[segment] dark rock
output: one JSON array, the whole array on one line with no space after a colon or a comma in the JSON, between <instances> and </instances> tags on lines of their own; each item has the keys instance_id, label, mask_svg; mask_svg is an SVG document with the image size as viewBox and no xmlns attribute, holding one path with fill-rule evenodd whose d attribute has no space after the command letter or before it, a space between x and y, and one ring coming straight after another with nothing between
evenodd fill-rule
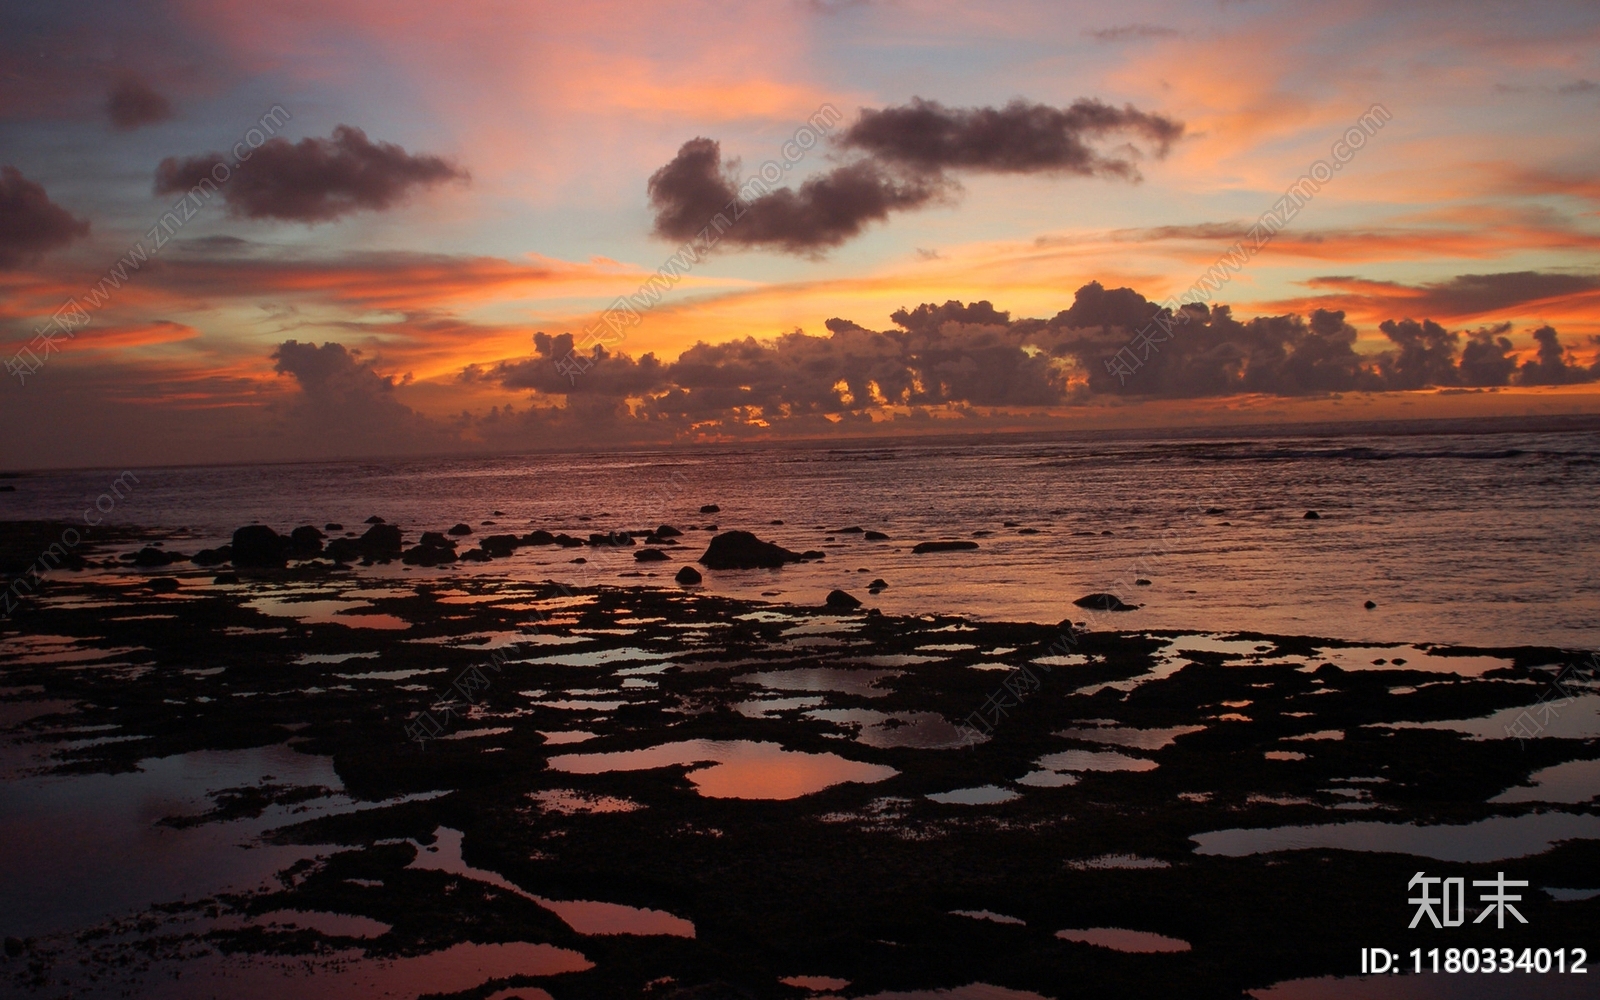
<instances>
[{"instance_id":1,"label":"dark rock","mask_svg":"<svg viewBox=\"0 0 1600 1000\"><path fill-rule=\"evenodd\" d=\"M671 546L680 544L672 538L666 538L653 534L645 536L645 544L653 546Z\"/></svg>"},{"instance_id":2,"label":"dark rock","mask_svg":"<svg viewBox=\"0 0 1600 1000\"><path fill-rule=\"evenodd\" d=\"M769 522L772 526L779 526L784 525L784 521L780 519L776 519Z\"/></svg>"},{"instance_id":3,"label":"dark rock","mask_svg":"<svg viewBox=\"0 0 1600 1000\"><path fill-rule=\"evenodd\" d=\"M481 548L475 548L462 553L459 557L461 561L482 562L488 562L492 559L491 555Z\"/></svg>"},{"instance_id":4,"label":"dark rock","mask_svg":"<svg viewBox=\"0 0 1600 1000\"><path fill-rule=\"evenodd\" d=\"M359 549L363 557L377 561L398 558L402 550L402 533L397 526L385 524L375 524L364 533L358 541Z\"/></svg>"},{"instance_id":5,"label":"dark rock","mask_svg":"<svg viewBox=\"0 0 1600 1000\"><path fill-rule=\"evenodd\" d=\"M1374 601L1370 600L1366 600L1364 604L1365 609L1370 610L1374 609L1378 606Z\"/></svg>"},{"instance_id":6,"label":"dark rock","mask_svg":"<svg viewBox=\"0 0 1600 1000\"><path fill-rule=\"evenodd\" d=\"M376 515L372 515L363 522L370 525L383 524L385 523L384 518Z\"/></svg>"},{"instance_id":7,"label":"dark rock","mask_svg":"<svg viewBox=\"0 0 1600 1000\"><path fill-rule=\"evenodd\" d=\"M346 537L335 539L327 544L324 554L329 558L337 562L345 563L355 561L361 558L362 554L360 542L355 539Z\"/></svg>"},{"instance_id":8,"label":"dark rock","mask_svg":"<svg viewBox=\"0 0 1600 1000\"><path fill-rule=\"evenodd\" d=\"M407 565L433 566L452 563L458 559L453 544L449 546L438 546L430 545L425 542L405 551L401 557L401 562Z\"/></svg>"},{"instance_id":9,"label":"dark rock","mask_svg":"<svg viewBox=\"0 0 1600 1000\"><path fill-rule=\"evenodd\" d=\"M714 524L709 524L704 526L702 530L711 531L718 531L718 525Z\"/></svg>"},{"instance_id":10,"label":"dark rock","mask_svg":"<svg viewBox=\"0 0 1600 1000\"><path fill-rule=\"evenodd\" d=\"M1153 581L1143 578L1139 578L1135 580L1135 586L1151 586Z\"/></svg>"},{"instance_id":11,"label":"dark rock","mask_svg":"<svg viewBox=\"0 0 1600 1000\"><path fill-rule=\"evenodd\" d=\"M850 594L840 589L834 589L826 596L826 605L831 608L850 610L860 607L862 602Z\"/></svg>"},{"instance_id":12,"label":"dark rock","mask_svg":"<svg viewBox=\"0 0 1600 1000\"><path fill-rule=\"evenodd\" d=\"M342 524L334 522L325 523L324 530L328 532L334 532L343 531L344 529Z\"/></svg>"},{"instance_id":13,"label":"dark rock","mask_svg":"<svg viewBox=\"0 0 1600 1000\"><path fill-rule=\"evenodd\" d=\"M425 547L455 549L458 544L439 532L423 532L419 544Z\"/></svg>"},{"instance_id":14,"label":"dark rock","mask_svg":"<svg viewBox=\"0 0 1600 1000\"><path fill-rule=\"evenodd\" d=\"M700 509L700 513L705 514L710 514L719 513L721 509L719 505L715 504L708 504L702 506Z\"/></svg>"},{"instance_id":15,"label":"dark rock","mask_svg":"<svg viewBox=\"0 0 1600 1000\"><path fill-rule=\"evenodd\" d=\"M972 531L972 537L986 537L992 535L992 531L985 529Z\"/></svg>"},{"instance_id":16,"label":"dark rock","mask_svg":"<svg viewBox=\"0 0 1600 1000\"><path fill-rule=\"evenodd\" d=\"M970 541L960 540L958 541L931 541L918 543L912 550L913 554L920 554L936 552L971 550L979 548L978 543Z\"/></svg>"},{"instance_id":17,"label":"dark rock","mask_svg":"<svg viewBox=\"0 0 1600 1000\"><path fill-rule=\"evenodd\" d=\"M236 530L233 535L231 544L233 564L237 567L267 567L284 565L287 540L266 525L249 525Z\"/></svg>"},{"instance_id":18,"label":"dark rock","mask_svg":"<svg viewBox=\"0 0 1600 1000\"><path fill-rule=\"evenodd\" d=\"M591 533L589 537L589 545L594 546L602 546L606 545L617 546L631 546L635 544L631 536L625 532L612 532L607 534Z\"/></svg>"},{"instance_id":19,"label":"dark rock","mask_svg":"<svg viewBox=\"0 0 1600 1000\"><path fill-rule=\"evenodd\" d=\"M561 547L578 547L586 544L582 540L564 533L554 536L554 542Z\"/></svg>"},{"instance_id":20,"label":"dark rock","mask_svg":"<svg viewBox=\"0 0 1600 1000\"><path fill-rule=\"evenodd\" d=\"M1219 515L1227 513L1225 509L1217 507L1208 507L1204 513L1208 515Z\"/></svg>"},{"instance_id":21,"label":"dark rock","mask_svg":"<svg viewBox=\"0 0 1600 1000\"><path fill-rule=\"evenodd\" d=\"M155 593L169 593L177 591L180 586L178 579L171 577L157 577L148 581L147 585L150 590Z\"/></svg>"},{"instance_id":22,"label":"dark rock","mask_svg":"<svg viewBox=\"0 0 1600 1000\"><path fill-rule=\"evenodd\" d=\"M472 534L472 528L468 525L464 523L458 523L448 529L447 533L454 536L463 536Z\"/></svg>"},{"instance_id":23,"label":"dark rock","mask_svg":"<svg viewBox=\"0 0 1600 1000\"><path fill-rule=\"evenodd\" d=\"M826 558L826 553L819 550L807 550L801 554L800 559L804 561L822 560Z\"/></svg>"},{"instance_id":24,"label":"dark rock","mask_svg":"<svg viewBox=\"0 0 1600 1000\"><path fill-rule=\"evenodd\" d=\"M1103 530L1099 533L1103 536L1112 536L1115 534L1109 530Z\"/></svg>"},{"instance_id":25,"label":"dark rock","mask_svg":"<svg viewBox=\"0 0 1600 1000\"><path fill-rule=\"evenodd\" d=\"M843 534L858 534L863 533L863 529L858 526L851 526L841 529L835 529L836 533Z\"/></svg>"},{"instance_id":26,"label":"dark rock","mask_svg":"<svg viewBox=\"0 0 1600 1000\"><path fill-rule=\"evenodd\" d=\"M15 937L9 936L4 939L4 949L6 956L13 958L21 956L25 951L24 941Z\"/></svg>"},{"instance_id":27,"label":"dark rock","mask_svg":"<svg viewBox=\"0 0 1600 1000\"><path fill-rule=\"evenodd\" d=\"M9 485L0 485L0 492L7 493L17 492L15 486Z\"/></svg>"},{"instance_id":28,"label":"dark rock","mask_svg":"<svg viewBox=\"0 0 1600 1000\"><path fill-rule=\"evenodd\" d=\"M133 565L142 568L152 568L165 566L175 562L187 561L188 557L175 553L170 553L154 547L147 546L136 553L132 561Z\"/></svg>"},{"instance_id":29,"label":"dark rock","mask_svg":"<svg viewBox=\"0 0 1600 1000\"><path fill-rule=\"evenodd\" d=\"M578 557L569 561L573 564L586 564L588 560L584 557Z\"/></svg>"},{"instance_id":30,"label":"dark rock","mask_svg":"<svg viewBox=\"0 0 1600 1000\"><path fill-rule=\"evenodd\" d=\"M215 576L213 580L213 584L218 585L226 585L237 584L241 581L236 573L220 573Z\"/></svg>"},{"instance_id":31,"label":"dark rock","mask_svg":"<svg viewBox=\"0 0 1600 1000\"><path fill-rule=\"evenodd\" d=\"M882 578L875 578L868 586L869 591L875 593L882 590L887 589L889 585Z\"/></svg>"},{"instance_id":32,"label":"dark rock","mask_svg":"<svg viewBox=\"0 0 1600 1000\"><path fill-rule=\"evenodd\" d=\"M656 548L644 548L634 553L634 558L640 562L649 562L666 561L670 558L666 553Z\"/></svg>"},{"instance_id":33,"label":"dark rock","mask_svg":"<svg viewBox=\"0 0 1600 1000\"><path fill-rule=\"evenodd\" d=\"M703 578L701 573L692 567L687 565L680 568L674 578L679 584L686 585L691 585L700 584Z\"/></svg>"},{"instance_id":34,"label":"dark rock","mask_svg":"<svg viewBox=\"0 0 1600 1000\"><path fill-rule=\"evenodd\" d=\"M707 550L697 561L713 569L778 568L787 563L802 561L803 556L773 543L760 540L752 533L745 531L731 531L712 538Z\"/></svg>"},{"instance_id":35,"label":"dark rock","mask_svg":"<svg viewBox=\"0 0 1600 1000\"><path fill-rule=\"evenodd\" d=\"M682 532L669 524L661 524L651 533L655 536L663 538L678 537L682 535Z\"/></svg>"},{"instance_id":36,"label":"dark rock","mask_svg":"<svg viewBox=\"0 0 1600 1000\"><path fill-rule=\"evenodd\" d=\"M1003 521L1003 527L1010 528L1014 528L1019 526L1019 523L1014 521Z\"/></svg>"},{"instance_id":37,"label":"dark rock","mask_svg":"<svg viewBox=\"0 0 1600 1000\"><path fill-rule=\"evenodd\" d=\"M1039 534L1039 529L1033 528L1023 528L1018 530L1017 535L1035 535Z\"/></svg>"},{"instance_id":38,"label":"dark rock","mask_svg":"<svg viewBox=\"0 0 1600 1000\"><path fill-rule=\"evenodd\" d=\"M1113 594L1105 593L1092 593L1073 601L1076 606L1106 611L1130 611L1137 610L1139 606L1126 604Z\"/></svg>"},{"instance_id":39,"label":"dark rock","mask_svg":"<svg viewBox=\"0 0 1600 1000\"><path fill-rule=\"evenodd\" d=\"M322 540L326 535L313 526L307 525L293 529L289 537L289 545L290 555L300 558L307 558L321 553L323 549Z\"/></svg>"},{"instance_id":40,"label":"dark rock","mask_svg":"<svg viewBox=\"0 0 1600 1000\"><path fill-rule=\"evenodd\" d=\"M498 517L505 516L504 512L499 510L492 510L490 515Z\"/></svg>"},{"instance_id":41,"label":"dark rock","mask_svg":"<svg viewBox=\"0 0 1600 1000\"><path fill-rule=\"evenodd\" d=\"M1309 520L1320 519L1321 515L1315 510L1309 510L1304 513L1303 518Z\"/></svg>"},{"instance_id":42,"label":"dark rock","mask_svg":"<svg viewBox=\"0 0 1600 1000\"><path fill-rule=\"evenodd\" d=\"M522 536L521 541L525 545L547 545L554 544L556 540L554 535L547 531L541 530L536 530Z\"/></svg>"},{"instance_id":43,"label":"dark rock","mask_svg":"<svg viewBox=\"0 0 1600 1000\"><path fill-rule=\"evenodd\" d=\"M864 540L871 541L880 541L889 540L889 536L885 533L879 531L869 530L863 534Z\"/></svg>"},{"instance_id":44,"label":"dark rock","mask_svg":"<svg viewBox=\"0 0 1600 1000\"><path fill-rule=\"evenodd\" d=\"M230 560L232 556L232 545L224 545L218 548L200 550L190 560L195 564L202 567L207 567L219 565Z\"/></svg>"},{"instance_id":45,"label":"dark rock","mask_svg":"<svg viewBox=\"0 0 1600 1000\"><path fill-rule=\"evenodd\" d=\"M493 557L502 558L510 556L520 544L518 537L510 534L499 534L484 537L480 542L480 547Z\"/></svg>"}]
</instances>

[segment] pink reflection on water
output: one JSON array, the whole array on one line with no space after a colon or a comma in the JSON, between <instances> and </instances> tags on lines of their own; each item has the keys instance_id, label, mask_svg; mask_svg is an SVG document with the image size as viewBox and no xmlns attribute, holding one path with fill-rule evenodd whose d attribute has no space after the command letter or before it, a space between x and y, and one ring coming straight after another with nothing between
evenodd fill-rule
<instances>
[{"instance_id":1,"label":"pink reflection on water","mask_svg":"<svg viewBox=\"0 0 1600 1000\"><path fill-rule=\"evenodd\" d=\"M1153 933L1119 928L1090 928L1077 930L1069 929L1056 932L1056 937L1065 940L1089 944L1129 953L1160 953L1183 952L1191 950L1191 946L1188 942Z\"/></svg>"},{"instance_id":2,"label":"pink reflection on water","mask_svg":"<svg viewBox=\"0 0 1600 1000\"><path fill-rule=\"evenodd\" d=\"M549 758L551 769L580 774L643 770L674 766L710 764L693 769L688 776L702 796L716 798L786 800L817 792L833 785L847 782L876 783L899 773L892 767L851 760L829 753L809 753L785 750L778 744L765 742L693 740L666 744L644 749L592 754L570 754Z\"/></svg>"}]
</instances>

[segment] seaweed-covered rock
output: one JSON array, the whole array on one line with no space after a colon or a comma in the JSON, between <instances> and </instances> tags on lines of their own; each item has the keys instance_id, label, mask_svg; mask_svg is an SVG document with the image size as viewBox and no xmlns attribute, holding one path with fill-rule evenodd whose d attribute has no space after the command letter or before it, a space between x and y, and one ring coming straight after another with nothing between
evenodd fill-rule
<instances>
[{"instance_id":1,"label":"seaweed-covered rock","mask_svg":"<svg viewBox=\"0 0 1600 1000\"><path fill-rule=\"evenodd\" d=\"M918 543L911 551L915 554L920 554L938 552L973 550L979 548L978 543L964 540L957 541L931 541Z\"/></svg>"},{"instance_id":2,"label":"seaweed-covered rock","mask_svg":"<svg viewBox=\"0 0 1600 1000\"><path fill-rule=\"evenodd\" d=\"M760 540L751 532L735 530L713 537L706 551L698 561L712 569L778 568L788 563L801 561L802 555L770 542Z\"/></svg>"}]
</instances>

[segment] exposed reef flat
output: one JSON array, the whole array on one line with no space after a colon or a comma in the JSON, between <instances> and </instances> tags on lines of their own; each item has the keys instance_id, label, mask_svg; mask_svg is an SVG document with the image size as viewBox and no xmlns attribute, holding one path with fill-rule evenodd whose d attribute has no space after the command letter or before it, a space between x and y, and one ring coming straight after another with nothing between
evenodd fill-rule
<instances>
[{"instance_id":1,"label":"exposed reef flat","mask_svg":"<svg viewBox=\"0 0 1600 1000\"><path fill-rule=\"evenodd\" d=\"M677 587L588 588L471 576L430 583L310 566L243 573L238 584L180 575L177 590L156 593L133 576L58 574L0 628L0 723L6 726L5 822L17 847L7 854L5 982L37 996L343 996L378 990L471 997L806 997L819 985L850 998L992 985L998 997L1236 996L1284 980L1355 975L1361 947L1580 946L1600 939L1600 900L1544 891L1600 889L1600 817L1580 769L1600 756L1600 702L1587 659L1562 650L1352 646L1326 638L1109 631L1092 611L1089 630L830 608L742 602ZM1526 879L1523 926L1408 930L1407 881L1416 873ZM158 786L125 821L106 819L126 790ZM123 893L128 878L63 878L65 871L157 873ZM1524 730L1555 691L1566 700L1534 730ZM78 806L100 818L65 837Z\"/></svg>"}]
</instances>

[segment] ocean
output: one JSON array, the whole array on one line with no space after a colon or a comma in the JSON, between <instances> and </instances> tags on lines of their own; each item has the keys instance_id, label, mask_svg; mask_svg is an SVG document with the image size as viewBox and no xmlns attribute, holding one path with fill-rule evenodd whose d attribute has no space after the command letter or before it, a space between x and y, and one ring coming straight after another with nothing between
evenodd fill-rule
<instances>
[{"instance_id":1,"label":"ocean","mask_svg":"<svg viewBox=\"0 0 1600 1000\"><path fill-rule=\"evenodd\" d=\"M1111 591L1140 610L1105 618L1097 627L1314 635L1356 641L1600 648L1600 426L1533 430L1507 422L1461 422L1405 434L1374 426L1200 438L912 441L859 446L734 448L241 466L134 468L130 494L110 506L106 522L182 531L166 545L183 552L222 543L241 525L260 521L284 530L334 521L353 531L374 513L404 528L408 539L466 521L478 535L543 528L578 535L672 524L687 530L671 562L638 566L627 552L524 547L513 558L434 569L386 567L375 572L428 577L480 574L591 585L662 585L703 551L711 529L745 529L797 551L823 550L827 559L770 570L706 572L707 593L815 606L835 587L867 599L866 584L880 577L889 586L867 602L891 614L951 613L987 620L1049 622L1085 617L1071 602L1087 593ZM39 473L12 480L18 491L0 496L0 517L79 521L120 470ZM971 538L977 550L917 555L915 541ZM884 532L890 540L869 542L848 527Z\"/></svg>"}]
</instances>

